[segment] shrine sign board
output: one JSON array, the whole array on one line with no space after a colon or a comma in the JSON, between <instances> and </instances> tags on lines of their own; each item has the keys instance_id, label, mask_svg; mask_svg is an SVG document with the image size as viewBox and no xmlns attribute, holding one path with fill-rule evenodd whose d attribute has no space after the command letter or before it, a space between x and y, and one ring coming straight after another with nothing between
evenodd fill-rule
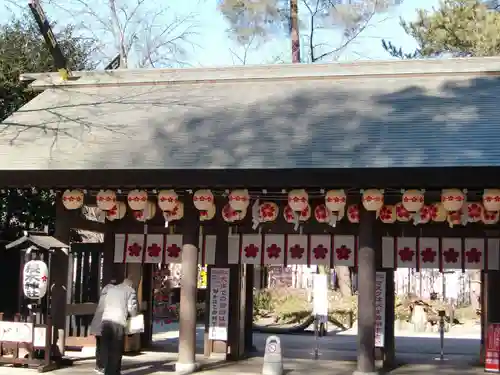
<instances>
[{"instance_id":1,"label":"shrine sign board","mask_svg":"<svg viewBox=\"0 0 500 375\"><path fill-rule=\"evenodd\" d=\"M375 323L375 347L384 347L385 318L386 298L386 272L376 272L375 297L376 318Z\"/></svg>"},{"instance_id":2,"label":"shrine sign board","mask_svg":"<svg viewBox=\"0 0 500 375\"><path fill-rule=\"evenodd\" d=\"M209 339L214 340L227 341L228 335L229 296L229 268L212 268L210 278L210 301L209 324Z\"/></svg>"},{"instance_id":3,"label":"shrine sign board","mask_svg":"<svg viewBox=\"0 0 500 375\"><path fill-rule=\"evenodd\" d=\"M17 322L0 321L0 342L19 343L33 343L33 323Z\"/></svg>"}]
</instances>

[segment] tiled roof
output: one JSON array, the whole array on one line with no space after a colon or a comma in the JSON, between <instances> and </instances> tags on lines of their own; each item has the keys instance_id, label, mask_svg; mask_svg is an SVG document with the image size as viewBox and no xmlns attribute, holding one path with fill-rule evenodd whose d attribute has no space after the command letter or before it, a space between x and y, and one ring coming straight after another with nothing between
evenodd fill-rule
<instances>
[{"instance_id":1,"label":"tiled roof","mask_svg":"<svg viewBox=\"0 0 500 375\"><path fill-rule=\"evenodd\" d=\"M166 79L151 82L151 71L147 72L148 79L117 82L109 76L96 84L95 78L82 78L74 84L56 85L41 94L5 121L0 136L0 170L65 169L154 169L331 168L469 166L500 166L500 80L495 74L482 74L467 60L452 60L448 63L461 73L451 75L444 67L441 74L426 75L423 61L415 71L397 63L402 74L392 77L385 75L392 70L387 68L381 76L344 73L349 69L345 65L299 67L295 75L276 77L265 73L261 68L237 68L243 73L240 80L224 79L203 79L203 73L192 71L193 78ZM496 65L500 74L500 59L488 60L491 72ZM342 74L327 74L339 66ZM481 66L477 59L472 59L477 66ZM391 62L378 65L390 67ZM307 75L307 69L317 73ZM42 86L48 82L40 79Z\"/></svg>"}]
</instances>

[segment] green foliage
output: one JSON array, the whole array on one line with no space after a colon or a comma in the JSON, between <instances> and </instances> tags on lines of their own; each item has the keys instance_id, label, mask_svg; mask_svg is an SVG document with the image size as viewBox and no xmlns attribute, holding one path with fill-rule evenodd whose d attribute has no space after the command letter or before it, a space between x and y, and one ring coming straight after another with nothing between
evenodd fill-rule
<instances>
[{"instance_id":1,"label":"green foliage","mask_svg":"<svg viewBox=\"0 0 500 375\"><path fill-rule=\"evenodd\" d=\"M37 27L31 20L31 14L25 14L23 18L11 21L6 24L0 25L0 122L37 95L27 88L19 79L20 73L55 71L53 60ZM14 190L0 192L0 218L1 238L11 240L21 235L22 230L28 229L41 230L46 226L52 228L55 214L54 197L50 192L31 189L25 190ZM69 68L73 70L92 69L93 65L90 59L92 52L92 45L74 35L72 28L66 28L55 36L68 59ZM6 128L10 125L2 125Z\"/></svg>"},{"instance_id":2,"label":"green foliage","mask_svg":"<svg viewBox=\"0 0 500 375\"><path fill-rule=\"evenodd\" d=\"M494 9L491 3L485 3L475 0L444 0L438 9L434 9L430 12L420 9L417 13L417 19L412 22L407 22L401 19L401 25L407 34L413 37L418 45L418 49L411 53L404 53L401 48L396 47L387 41L383 41L382 47L393 56L402 59L425 57L436 57L450 55L454 57L477 56L494 56L500 53L500 13Z\"/></svg>"},{"instance_id":3,"label":"green foliage","mask_svg":"<svg viewBox=\"0 0 500 375\"><path fill-rule=\"evenodd\" d=\"M31 91L26 89L25 85L19 81L19 75L23 73L56 71L52 57L30 14L25 14L23 18L14 20L0 26L0 122L21 106L37 95ZM56 34L56 38L68 60L68 67L72 70L88 70L93 69L94 65L91 60L93 45L89 42L80 38L74 34L73 28L69 27Z\"/></svg>"},{"instance_id":4,"label":"green foliage","mask_svg":"<svg viewBox=\"0 0 500 375\"><path fill-rule=\"evenodd\" d=\"M267 290L262 290L260 291L255 291L253 298L253 314L254 318L264 317L270 314L274 309L274 302L270 292Z\"/></svg>"}]
</instances>

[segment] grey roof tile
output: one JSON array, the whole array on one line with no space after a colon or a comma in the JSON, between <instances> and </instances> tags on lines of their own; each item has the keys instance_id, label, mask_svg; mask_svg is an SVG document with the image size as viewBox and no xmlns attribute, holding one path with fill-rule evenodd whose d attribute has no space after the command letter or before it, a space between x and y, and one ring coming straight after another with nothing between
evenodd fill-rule
<instances>
[{"instance_id":1,"label":"grey roof tile","mask_svg":"<svg viewBox=\"0 0 500 375\"><path fill-rule=\"evenodd\" d=\"M500 80L496 77L463 75L457 77L429 75L391 78L358 76L339 80L334 76L240 82L211 82L128 85L96 87L82 84L71 87L54 87L47 90L6 120L0 133L0 169L201 169L242 168L328 168L470 166L500 166L500 103Z\"/></svg>"}]
</instances>

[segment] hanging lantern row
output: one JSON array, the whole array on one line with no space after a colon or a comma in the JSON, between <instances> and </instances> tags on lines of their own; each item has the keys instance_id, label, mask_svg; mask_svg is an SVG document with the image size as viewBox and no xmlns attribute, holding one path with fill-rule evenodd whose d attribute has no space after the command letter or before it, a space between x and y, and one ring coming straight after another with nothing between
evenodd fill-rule
<instances>
[{"instance_id":1,"label":"hanging lantern row","mask_svg":"<svg viewBox=\"0 0 500 375\"><path fill-rule=\"evenodd\" d=\"M402 201L394 205L384 205L384 191L379 189L369 189L361 192L361 201L365 210L376 212L378 218L384 223L407 222L413 220L415 224L424 224L431 221L438 222L448 221L451 226L482 221L486 224L497 224L500 210L500 189L484 189L482 204L478 202L467 203L466 192L459 189L443 189L440 203L425 205L424 190L411 189L402 192ZM359 208L356 204L347 206L347 197L344 189L330 190L325 193L325 203L311 208L307 191L303 189L296 189L288 192L288 204L282 213L287 222L297 224L309 220L313 214L318 222L334 225L345 216L353 223L359 222ZM243 220L247 215L251 199L248 189L232 190L228 196L228 202L222 211L222 217L227 222L233 223ZM127 194L127 202L136 220L144 222L151 219L156 215L157 205L149 199L147 191L135 189ZM161 190L157 196L157 204L167 221L175 221L183 218L184 208L175 190ZM109 221L124 218L128 206L123 202L117 201L116 193L111 190L100 190L96 198L97 206L105 212ZM193 203L200 213L200 221L212 220L216 214L215 198L211 190L203 189L193 193ZM254 224L275 221L279 214L279 206L273 202L260 203L257 199L252 209ZM61 197L66 208L72 210L81 208L84 202L84 193L79 190L66 190Z\"/></svg>"}]
</instances>

